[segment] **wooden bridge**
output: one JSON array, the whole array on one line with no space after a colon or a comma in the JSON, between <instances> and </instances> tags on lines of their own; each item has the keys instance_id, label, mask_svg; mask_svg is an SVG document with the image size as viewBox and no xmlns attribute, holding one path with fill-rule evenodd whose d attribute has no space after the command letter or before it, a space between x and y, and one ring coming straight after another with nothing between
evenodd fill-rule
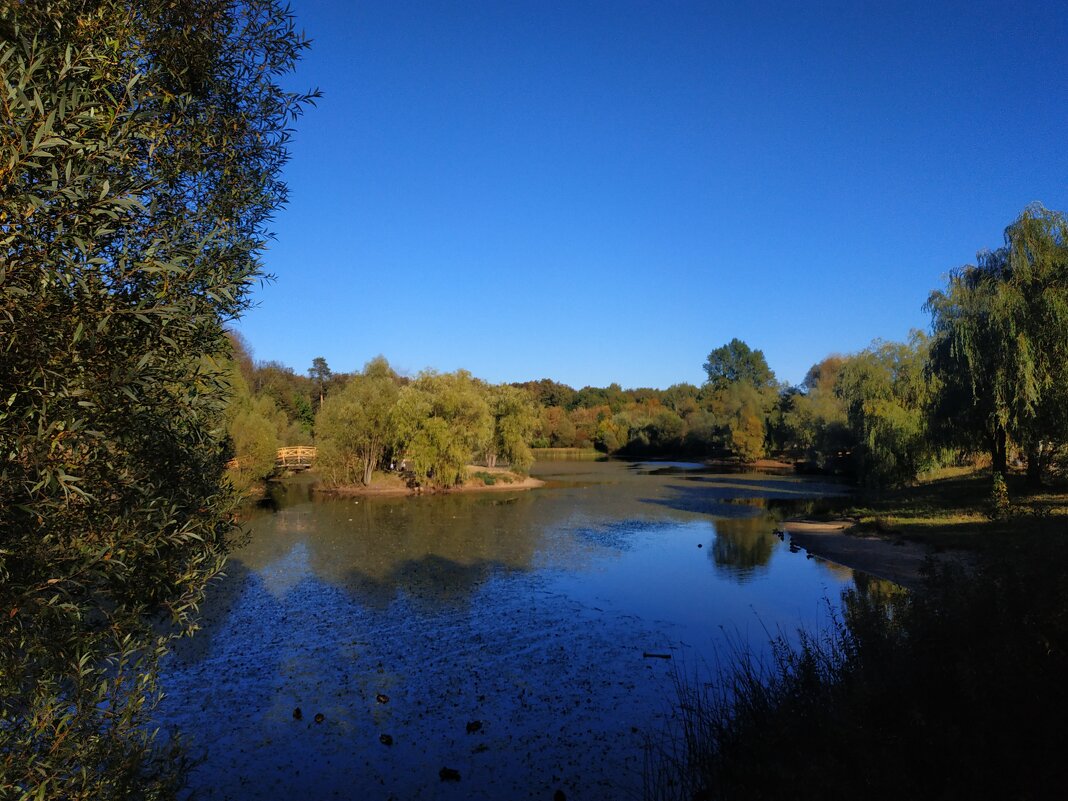
<instances>
[{"instance_id":1,"label":"wooden bridge","mask_svg":"<svg viewBox=\"0 0 1068 801\"><path fill-rule=\"evenodd\" d=\"M318 450L312 446L290 446L277 449L275 468L280 469L299 471L309 469L314 463ZM228 469L239 469L243 464L248 465L252 460L247 457L236 457L225 464Z\"/></svg>"},{"instance_id":2,"label":"wooden bridge","mask_svg":"<svg viewBox=\"0 0 1068 801\"><path fill-rule=\"evenodd\" d=\"M310 468L314 463L317 453L316 446L291 446L277 449L276 467L287 470L300 471Z\"/></svg>"}]
</instances>

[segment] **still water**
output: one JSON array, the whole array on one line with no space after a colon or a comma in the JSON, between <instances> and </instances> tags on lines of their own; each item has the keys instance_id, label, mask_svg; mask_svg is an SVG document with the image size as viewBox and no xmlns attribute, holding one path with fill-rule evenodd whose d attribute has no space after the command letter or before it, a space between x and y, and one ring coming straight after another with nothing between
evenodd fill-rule
<instances>
[{"instance_id":1,"label":"still water","mask_svg":"<svg viewBox=\"0 0 1068 801\"><path fill-rule=\"evenodd\" d=\"M537 491L418 497L312 500L305 485L291 485L276 508L252 515L248 543L234 555L205 606L205 629L182 645L164 666L161 726L180 728L199 762L192 775L191 795L211 799L552 799L559 790L568 799L640 798L646 746L660 739L672 719L675 675L710 677L721 655L743 643L760 653L772 634L825 625L852 573L793 552L772 533L778 520L841 493L841 486L788 476L709 474L688 463L540 462L533 471L549 485Z\"/></svg>"}]
</instances>

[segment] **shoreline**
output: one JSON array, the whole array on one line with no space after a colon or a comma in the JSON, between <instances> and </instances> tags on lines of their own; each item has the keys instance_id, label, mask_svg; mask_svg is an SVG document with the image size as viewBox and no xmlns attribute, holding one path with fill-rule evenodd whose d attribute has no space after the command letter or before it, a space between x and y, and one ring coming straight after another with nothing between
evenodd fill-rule
<instances>
[{"instance_id":1,"label":"shoreline","mask_svg":"<svg viewBox=\"0 0 1068 801\"><path fill-rule=\"evenodd\" d=\"M447 488L421 487L411 487L393 482L389 484L351 485L330 488L314 486L312 492L326 496L347 497L391 497L502 492L513 491L527 491L543 487L547 482L530 476L521 477L498 469L480 468L476 472L488 472L492 474L517 476L513 481L499 481L492 484L478 483L464 483Z\"/></svg>"},{"instance_id":2,"label":"shoreline","mask_svg":"<svg viewBox=\"0 0 1068 801\"><path fill-rule=\"evenodd\" d=\"M891 581L910 590L921 589L923 582L923 569L930 558L939 561L961 559L964 555L958 552L938 551L923 544L902 539L890 540L875 535L856 533L857 523L851 520L837 520L824 522L801 519L790 519L781 523L781 530L790 537L790 542L805 550L810 555L882 579Z\"/></svg>"}]
</instances>

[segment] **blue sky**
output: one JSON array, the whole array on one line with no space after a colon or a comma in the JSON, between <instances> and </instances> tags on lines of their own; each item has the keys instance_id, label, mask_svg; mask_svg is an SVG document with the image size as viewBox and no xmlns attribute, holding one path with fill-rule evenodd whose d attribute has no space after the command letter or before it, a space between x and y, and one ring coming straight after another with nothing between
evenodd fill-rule
<instances>
[{"instance_id":1,"label":"blue sky","mask_svg":"<svg viewBox=\"0 0 1068 801\"><path fill-rule=\"evenodd\" d=\"M735 336L762 350L780 379L797 383L811 364L830 353L856 351L875 338L900 339L929 323L920 306L949 270L1000 244L1003 229L1031 201L1068 211L1068 8L1062 3L810 3L358 2L291 0L299 24L314 42L289 86L321 89L324 97L299 123L286 173L291 204L277 217L265 267L278 279L256 291L257 307L236 325L261 360L278 360L303 372L318 355L338 371L352 371L380 353L401 371L466 369L494 383L550 377L573 385L665 386L682 381L701 383L706 354Z\"/></svg>"}]
</instances>

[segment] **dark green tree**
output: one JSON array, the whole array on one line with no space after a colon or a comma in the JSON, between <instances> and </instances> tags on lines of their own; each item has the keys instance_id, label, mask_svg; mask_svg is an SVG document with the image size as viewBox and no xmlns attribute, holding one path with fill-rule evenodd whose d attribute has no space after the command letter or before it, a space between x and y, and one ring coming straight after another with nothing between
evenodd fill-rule
<instances>
[{"instance_id":1,"label":"dark green tree","mask_svg":"<svg viewBox=\"0 0 1068 801\"><path fill-rule=\"evenodd\" d=\"M1005 232L1005 245L996 251L980 253L976 263L951 273L947 290L932 293L926 307L932 314L933 345L931 367L943 387L937 400L935 419L955 421L941 430L954 439L984 440L990 451L995 472L1004 472L1007 465L1007 443L1010 438L1025 450L1029 481L1038 484L1049 457L1068 440L1068 216L1036 205L1029 206Z\"/></svg>"},{"instance_id":2,"label":"dark green tree","mask_svg":"<svg viewBox=\"0 0 1068 801\"><path fill-rule=\"evenodd\" d=\"M775 376L769 367L761 350L752 350L744 341L734 338L728 343L712 351L703 366L707 374L709 388L714 392L734 383L748 384L759 390L775 387Z\"/></svg>"},{"instance_id":3,"label":"dark green tree","mask_svg":"<svg viewBox=\"0 0 1068 801\"><path fill-rule=\"evenodd\" d=\"M325 392L326 385L333 375L333 373L324 357L314 357L312 366L308 371L309 375L315 383L319 396L319 407L322 408Z\"/></svg>"},{"instance_id":4,"label":"dark green tree","mask_svg":"<svg viewBox=\"0 0 1068 801\"><path fill-rule=\"evenodd\" d=\"M165 797L176 785L177 756L156 750L148 721L155 695L155 664L171 637L194 628L196 604L222 563L232 532L232 494L222 474L231 452L225 434L227 342L223 326L246 308L272 213L286 198L278 172L286 160L289 127L306 100L280 89L277 76L290 70L304 45L288 14L275 0L54 0L0 5L0 386L0 758L0 792L6 797L90 799Z\"/></svg>"}]
</instances>

